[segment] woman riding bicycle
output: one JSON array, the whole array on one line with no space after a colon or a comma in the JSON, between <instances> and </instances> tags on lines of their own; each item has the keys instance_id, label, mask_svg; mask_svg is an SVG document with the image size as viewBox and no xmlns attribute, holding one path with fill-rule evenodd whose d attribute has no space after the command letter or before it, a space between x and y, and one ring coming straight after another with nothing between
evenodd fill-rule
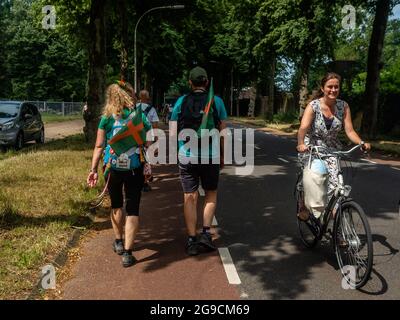
<instances>
[{"instance_id":1,"label":"woman riding bicycle","mask_svg":"<svg viewBox=\"0 0 400 320\"><path fill-rule=\"evenodd\" d=\"M320 146L325 148L330 151L339 151L342 147L337 134L344 128L346 134L350 141L356 144L363 144L364 151L369 151L371 147L369 143L364 143L354 129L352 122L350 109L348 105L345 101L338 99L340 88L341 77L335 73L327 73L321 81L320 91L316 98L309 103L306 108L303 115L298 133L298 141L297 150L299 153L299 159L300 165L304 168L308 159L308 155L303 154L308 150L308 145ZM329 174L328 187L328 198L332 195L337 185L338 168L335 158L328 157L323 159ZM303 202L299 211L298 217L302 220L307 220L310 214Z\"/></svg>"}]
</instances>

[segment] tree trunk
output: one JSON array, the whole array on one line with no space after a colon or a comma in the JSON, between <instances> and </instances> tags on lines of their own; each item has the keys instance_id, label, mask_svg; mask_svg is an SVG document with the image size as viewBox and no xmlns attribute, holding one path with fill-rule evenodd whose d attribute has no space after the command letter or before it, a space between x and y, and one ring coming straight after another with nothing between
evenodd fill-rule
<instances>
[{"instance_id":1,"label":"tree trunk","mask_svg":"<svg viewBox=\"0 0 400 320\"><path fill-rule=\"evenodd\" d=\"M269 118L269 96L261 96L260 99L261 113L263 118L268 120Z\"/></svg>"},{"instance_id":2,"label":"tree trunk","mask_svg":"<svg viewBox=\"0 0 400 320\"><path fill-rule=\"evenodd\" d=\"M369 46L367 68L367 73L365 97L365 105L361 128L362 133L369 138L375 137L377 133L378 105L380 78L380 70L382 66L381 60L387 23L390 10L390 0L379 0L377 2L375 16L371 38Z\"/></svg>"},{"instance_id":3,"label":"tree trunk","mask_svg":"<svg viewBox=\"0 0 400 320\"><path fill-rule=\"evenodd\" d=\"M126 0L118 0L118 8L119 14L121 21L121 40L120 63L121 63L120 70L120 79L126 81L128 78L128 50L127 52L128 44L128 30L127 9L127 5Z\"/></svg>"},{"instance_id":4,"label":"tree trunk","mask_svg":"<svg viewBox=\"0 0 400 320\"><path fill-rule=\"evenodd\" d=\"M267 109L265 113L264 118L268 120L272 119L274 112L274 106L275 82L276 62L276 57L272 55L272 61L270 65L268 80L267 93L268 91L268 100Z\"/></svg>"},{"instance_id":5,"label":"tree trunk","mask_svg":"<svg viewBox=\"0 0 400 320\"><path fill-rule=\"evenodd\" d=\"M230 116L233 116L233 112L234 94L234 70L232 66L231 70L230 81L230 95L229 99L230 103Z\"/></svg>"},{"instance_id":6,"label":"tree trunk","mask_svg":"<svg viewBox=\"0 0 400 320\"><path fill-rule=\"evenodd\" d=\"M253 82L249 90L250 92L249 94L250 100L248 108L248 117L253 118L255 117L255 106L257 95L257 83L255 82Z\"/></svg>"},{"instance_id":7,"label":"tree trunk","mask_svg":"<svg viewBox=\"0 0 400 320\"><path fill-rule=\"evenodd\" d=\"M90 142L94 142L96 138L98 124L100 116L104 103L106 79L106 73L105 69L106 65L106 44L105 21L105 12L106 0L92 0L90 12L89 33L89 66L87 92L87 109L84 114L85 126L84 131L86 140Z\"/></svg>"},{"instance_id":8,"label":"tree trunk","mask_svg":"<svg viewBox=\"0 0 400 320\"><path fill-rule=\"evenodd\" d=\"M239 99L241 90L240 83L240 75L238 75L237 80L237 89L236 106L236 116L239 117L240 115L240 101Z\"/></svg>"},{"instance_id":9,"label":"tree trunk","mask_svg":"<svg viewBox=\"0 0 400 320\"><path fill-rule=\"evenodd\" d=\"M148 92L152 94L151 89L152 80L150 75L149 75L147 71L144 71L143 74L143 89L147 90Z\"/></svg>"},{"instance_id":10,"label":"tree trunk","mask_svg":"<svg viewBox=\"0 0 400 320\"><path fill-rule=\"evenodd\" d=\"M301 69L300 89L299 90L299 113L301 118L307 105L308 93L308 87L307 89L308 83L309 71L310 63L311 59L310 58L306 53L303 57L303 59Z\"/></svg>"}]
</instances>

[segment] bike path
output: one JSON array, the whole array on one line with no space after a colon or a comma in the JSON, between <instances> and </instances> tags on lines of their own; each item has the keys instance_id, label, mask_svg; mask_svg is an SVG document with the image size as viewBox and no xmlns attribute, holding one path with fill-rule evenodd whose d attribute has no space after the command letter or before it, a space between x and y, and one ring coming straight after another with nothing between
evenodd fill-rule
<instances>
[{"instance_id":1,"label":"bike path","mask_svg":"<svg viewBox=\"0 0 400 320\"><path fill-rule=\"evenodd\" d=\"M153 192L143 193L141 205L140 228L133 254L139 261L131 268L123 268L121 264L121 258L112 251L111 245L114 237L108 218L96 233L84 241L81 250L81 259L73 265L70 278L62 288L61 299L119 299L140 300L144 299L157 300L198 300L217 299L231 300L240 299L236 286L229 284L218 251L203 254L193 257L188 257L184 251L186 239L186 232L183 214L183 199L177 167L172 165L168 166L164 165L154 169L158 180L152 183ZM217 228L212 228L217 246L222 246L222 242L219 238ZM202 207L202 197L198 207ZM201 223L199 219L199 228Z\"/></svg>"}]
</instances>

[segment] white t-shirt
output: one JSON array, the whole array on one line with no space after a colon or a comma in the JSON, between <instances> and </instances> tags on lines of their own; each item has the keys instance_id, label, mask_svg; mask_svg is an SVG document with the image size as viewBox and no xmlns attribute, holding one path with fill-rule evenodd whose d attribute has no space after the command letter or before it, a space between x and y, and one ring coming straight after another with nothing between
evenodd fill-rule
<instances>
[{"instance_id":1,"label":"white t-shirt","mask_svg":"<svg viewBox=\"0 0 400 320\"><path fill-rule=\"evenodd\" d=\"M159 117L158 117L156 109L153 107L151 107L151 108L147 115L147 118L150 123L159 122ZM143 112L144 112L149 105L150 104L143 103L139 103L135 106L138 107L140 104Z\"/></svg>"}]
</instances>

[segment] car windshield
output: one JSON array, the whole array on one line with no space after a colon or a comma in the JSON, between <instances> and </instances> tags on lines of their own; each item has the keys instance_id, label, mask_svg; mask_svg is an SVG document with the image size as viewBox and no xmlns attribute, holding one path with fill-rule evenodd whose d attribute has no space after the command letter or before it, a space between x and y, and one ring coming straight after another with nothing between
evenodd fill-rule
<instances>
[{"instance_id":1,"label":"car windshield","mask_svg":"<svg viewBox=\"0 0 400 320\"><path fill-rule=\"evenodd\" d=\"M19 104L11 103L1 103L0 101L0 118L13 118L17 116L18 114L19 108Z\"/></svg>"}]
</instances>

